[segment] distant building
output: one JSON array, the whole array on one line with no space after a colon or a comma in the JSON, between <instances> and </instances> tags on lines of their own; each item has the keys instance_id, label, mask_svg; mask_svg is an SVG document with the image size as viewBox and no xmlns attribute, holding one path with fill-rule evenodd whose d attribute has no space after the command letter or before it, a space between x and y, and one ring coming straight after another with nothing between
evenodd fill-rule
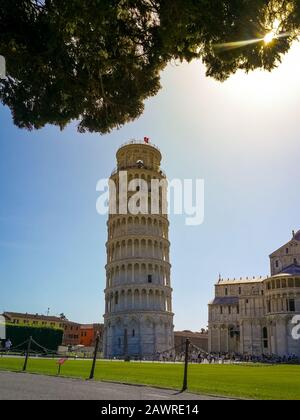
<instances>
[{"instance_id":1,"label":"distant building","mask_svg":"<svg viewBox=\"0 0 300 420\"><path fill-rule=\"evenodd\" d=\"M22 326L44 327L60 329L64 329L63 328L64 319L54 316L48 316L36 314L23 313L9 312L4 312L3 315L10 323Z\"/></svg>"},{"instance_id":2,"label":"distant building","mask_svg":"<svg viewBox=\"0 0 300 420\"><path fill-rule=\"evenodd\" d=\"M300 230L297 234L293 233L292 239L286 244L270 255L271 277L236 279L220 279L215 286L215 298L209 305L209 352L223 352L257 355L266 354L272 354L281 356L294 355L300 356L300 341L294 338L292 332L295 326L293 322L295 315L300 315Z\"/></svg>"},{"instance_id":3,"label":"distant building","mask_svg":"<svg viewBox=\"0 0 300 420\"><path fill-rule=\"evenodd\" d=\"M95 342L95 337L98 331L101 332L104 324L91 324L90 328L81 328L86 326L70 321L65 318L53 316L48 316L35 314L8 312L4 312L3 316L6 318L7 322L17 325L22 326L59 329L63 330L63 335L62 346L73 346L80 345L82 341L94 344Z\"/></svg>"},{"instance_id":4,"label":"distant building","mask_svg":"<svg viewBox=\"0 0 300 420\"><path fill-rule=\"evenodd\" d=\"M202 350L206 352L208 352L208 331L198 332L194 332L186 330L184 331L176 331L174 332L174 336L176 352L183 352L185 349L185 345L187 337L193 345Z\"/></svg>"},{"instance_id":5,"label":"distant building","mask_svg":"<svg viewBox=\"0 0 300 420\"><path fill-rule=\"evenodd\" d=\"M81 325L80 330L80 345L84 345L86 347L93 347L95 346L97 334L99 334L100 338L100 351L102 350L103 332L104 328L103 324L88 324L84 325Z\"/></svg>"},{"instance_id":6,"label":"distant building","mask_svg":"<svg viewBox=\"0 0 300 420\"><path fill-rule=\"evenodd\" d=\"M63 328L64 332L62 345L67 346L75 346L80 344L80 330L81 326L80 324L69 321L64 321L63 324Z\"/></svg>"}]
</instances>

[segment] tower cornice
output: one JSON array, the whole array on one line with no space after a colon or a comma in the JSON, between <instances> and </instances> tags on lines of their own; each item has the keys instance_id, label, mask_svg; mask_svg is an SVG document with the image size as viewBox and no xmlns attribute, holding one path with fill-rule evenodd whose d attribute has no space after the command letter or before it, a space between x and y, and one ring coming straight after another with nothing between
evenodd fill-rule
<instances>
[{"instance_id":1,"label":"tower cornice","mask_svg":"<svg viewBox=\"0 0 300 420\"><path fill-rule=\"evenodd\" d=\"M104 294L109 293L126 291L133 290L133 291L138 290L154 291L154 292L158 290L161 291L166 291L172 294L173 290L174 289L169 286L165 285L151 284L142 284L130 283L126 283L126 284L111 286L113 287L108 287L104 289Z\"/></svg>"},{"instance_id":2,"label":"tower cornice","mask_svg":"<svg viewBox=\"0 0 300 420\"><path fill-rule=\"evenodd\" d=\"M105 269L107 269L116 265L119 266L123 264L133 264L131 265L138 264L147 264L160 265L158 264L164 265L171 269L172 267L171 263L160 259L150 258L140 257L142 258L137 257L131 258L133 257L127 257L129 258L124 258L116 260L113 261L106 264Z\"/></svg>"},{"instance_id":3,"label":"tower cornice","mask_svg":"<svg viewBox=\"0 0 300 420\"><path fill-rule=\"evenodd\" d=\"M150 240L158 242L160 241L164 242L169 246L171 245L170 241L167 238L161 237L158 239L157 235L151 234L144 235L139 233L135 234L121 235L115 235L113 239L109 239L106 243L106 247L111 244L118 242L126 241L131 240L139 240L143 239L146 240Z\"/></svg>"}]
</instances>

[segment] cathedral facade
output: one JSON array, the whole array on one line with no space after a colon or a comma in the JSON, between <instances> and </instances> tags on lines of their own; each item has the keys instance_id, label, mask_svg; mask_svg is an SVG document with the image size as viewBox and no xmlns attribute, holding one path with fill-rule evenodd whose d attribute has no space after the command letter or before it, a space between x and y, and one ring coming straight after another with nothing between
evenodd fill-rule
<instances>
[{"instance_id":1,"label":"cathedral facade","mask_svg":"<svg viewBox=\"0 0 300 420\"><path fill-rule=\"evenodd\" d=\"M295 326L295 317L300 314L300 232L293 232L292 239L286 244L270 255L271 275L267 277L238 279L220 279L215 286L215 298L209 305L209 351L216 353L233 353L255 355L259 356L265 354L283 356L293 355L300 356L300 340L295 338L294 332Z\"/></svg>"},{"instance_id":2,"label":"cathedral facade","mask_svg":"<svg viewBox=\"0 0 300 420\"><path fill-rule=\"evenodd\" d=\"M156 202L152 197L152 180L166 181L166 177L160 166L162 157L160 151L146 139L145 143L131 142L121 147L117 153L117 168L113 173L110 180L116 187L109 199L115 198L116 205L109 217L107 225L108 229L105 302L104 354L105 358L150 358L156 353L166 351L174 346L172 302L172 292L170 274L171 268L169 256L170 243L169 238L169 225L168 216L164 209L165 192L160 188ZM145 200L145 195L138 197L146 185L147 212L143 211L134 211L130 204L136 195L136 204L141 205L141 201Z\"/></svg>"}]
</instances>

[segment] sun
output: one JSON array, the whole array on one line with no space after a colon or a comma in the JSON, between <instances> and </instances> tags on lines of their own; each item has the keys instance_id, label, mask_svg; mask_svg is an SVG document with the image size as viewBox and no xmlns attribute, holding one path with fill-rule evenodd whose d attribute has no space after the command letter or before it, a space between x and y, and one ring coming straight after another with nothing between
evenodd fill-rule
<instances>
[{"instance_id":1,"label":"sun","mask_svg":"<svg viewBox=\"0 0 300 420\"><path fill-rule=\"evenodd\" d=\"M280 24L280 22L277 18L273 23L272 28L272 30L266 34L264 38L263 38L266 45L270 44L273 40L277 38Z\"/></svg>"},{"instance_id":2,"label":"sun","mask_svg":"<svg viewBox=\"0 0 300 420\"><path fill-rule=\"evenodd\" d=\"M274 39L275 37L276 39L276 33L275 35L274 31L269 32L264 38L264 41L266 45L271 43Z\"/></svg>"}]
</instances>

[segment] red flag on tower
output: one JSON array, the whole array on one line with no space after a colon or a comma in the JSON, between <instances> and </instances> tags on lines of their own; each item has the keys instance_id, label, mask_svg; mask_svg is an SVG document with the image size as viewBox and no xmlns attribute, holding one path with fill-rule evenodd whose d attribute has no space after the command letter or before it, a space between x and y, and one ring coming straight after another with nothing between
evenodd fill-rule
<instances>
[{"instance_id":1,"label":"red flag on tower","mask_svg":"<svg viewBox=\"0 0 300 420\"><path fill-rule=\"evenodd\" d=\"M150 138L148 137L144 137L144 142L147 144L149 144L150 140Z\"/></svg>"}]
</instances>

